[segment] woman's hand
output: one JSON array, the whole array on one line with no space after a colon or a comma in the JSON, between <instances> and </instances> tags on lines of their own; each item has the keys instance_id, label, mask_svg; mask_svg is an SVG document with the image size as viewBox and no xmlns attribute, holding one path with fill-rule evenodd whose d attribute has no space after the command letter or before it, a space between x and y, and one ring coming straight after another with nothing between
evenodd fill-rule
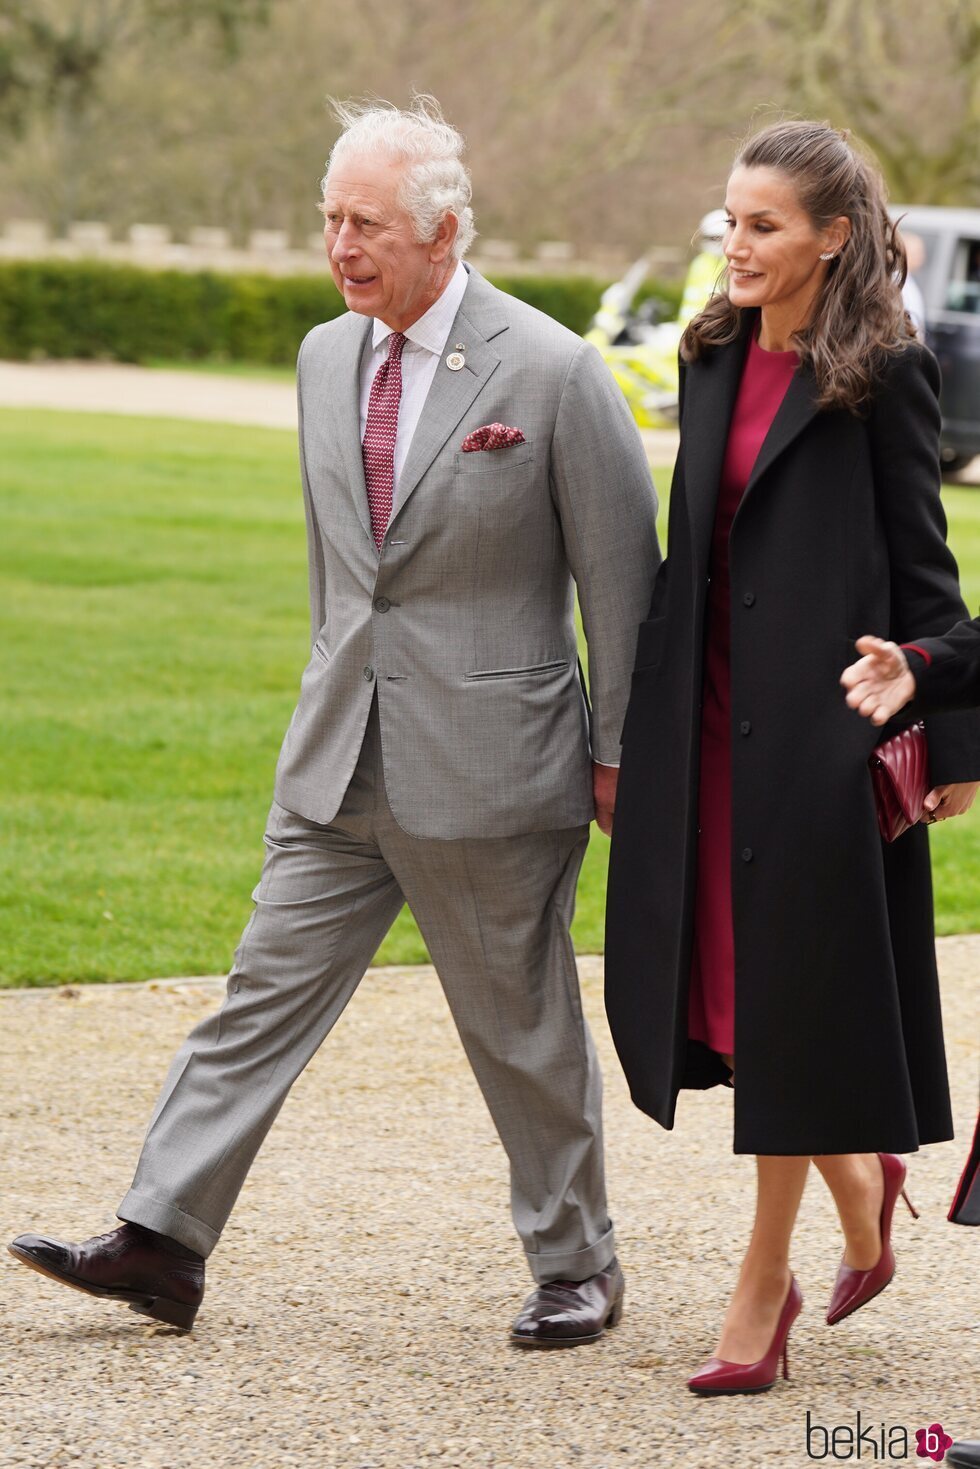
<instances>
[{"instance_id":1,"label":"woman's hand","mask_svg":"<svg viewBox=\"0 0 980 1469\"><path fill-rule=\"evenodd\" d=\"M897 644L871 636L864 636L856 641L856 650L864 656L844 670L840 682L847 691L846 703L875 725L883 725L914 697L916 685L904 652Z\"/></svg>"},{"instance_id":2,"label":"woman's hand","mask_svg":"<svg viewBox=\"0 0 980 1469\"><path fill-rule=\"evenodd\" d=\"M978 782L945 784L928 792L924 803L926 814L923 819L928 825L963 814L970 809L980 786Z\"/></svg>"}]
</instances>

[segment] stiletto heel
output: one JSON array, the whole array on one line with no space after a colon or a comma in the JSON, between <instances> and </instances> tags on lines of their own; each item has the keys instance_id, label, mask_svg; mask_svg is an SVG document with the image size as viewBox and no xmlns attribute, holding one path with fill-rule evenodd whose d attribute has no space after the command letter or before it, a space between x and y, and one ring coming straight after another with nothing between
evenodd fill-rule
<instances>
[{"instance_id":1,"label":"stiletto heel","mask_svg":"<svg viewBox=\"0 0 980 1469\"><path fill-rule=\"evenodd\" d=\"M689 1379L687 1385L692 1392L703 1395L728 1395L763 1392L772 1388L777 1378L781 1358L784 1378L788 1379L788 1338L790 1330L802 1306L802 1295L795 1278L791 1277L790 1286L769 1349L763 1358L754 1363L740 1364L713 1357Z\"/></svg>"},{"instance_id":2,"label":"stiletto heel","mask_svg":"<svg viewBox=\"0 0 980 1469\"><path fill-rule=\"evenodd\" d=\"M894 1253L891 1243L891 1226L897 1199L900 1193L914 1218L919 1217L904 1188L907 1170L904 1161L896 1155L877 1153L883 1171L884 1189L880 1219L881 1253L877 1264L869 1270L860 1270L841 1263L826 1317L827 1324L835 1324L881 1293L893 1279L896 1270Z\"/></svg>"}]
</instances>

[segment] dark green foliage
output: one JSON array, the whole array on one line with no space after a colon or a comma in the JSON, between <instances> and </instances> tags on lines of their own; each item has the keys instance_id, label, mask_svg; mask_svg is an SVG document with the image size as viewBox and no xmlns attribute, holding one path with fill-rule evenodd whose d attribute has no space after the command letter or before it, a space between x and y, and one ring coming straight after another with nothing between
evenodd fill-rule
<instances>
[{"instance_id":1,"label":"dark green foliage","mask_svg":"<svg viewBox=\"0 0 980 1469\"><path fill-rule=\"evenodd\" d=\"M223 358L262 363L293 362L301 338L313 324L338 314L344 307L332 284L319 276L278 277L146 270L126 266L49 262L11 263L0 268L0 357L11 359L52 358L102 358L138 362L153 358L181 360Z\"/></svg>"},{"instance_id":2,"label":"dark green foliage","mask_svg":"<svg viewBox=\"0 0 980 1469\"><path fill-rule=\"evenodd\" d=\"M342 313L344 305L326 274L282 276L154 271L113 264L45 261L0 264L0 358L27 360L35 358L97 358L136 362L160 359L193 361L204 359L269 364L292 363L304 334L314 325ZM577 333L585 332L604 284L589 277L517 277L495 280L498 286L555 318ZM670 302L670 288L654 284L652 290Z\"/></svg>"}]
</instances>

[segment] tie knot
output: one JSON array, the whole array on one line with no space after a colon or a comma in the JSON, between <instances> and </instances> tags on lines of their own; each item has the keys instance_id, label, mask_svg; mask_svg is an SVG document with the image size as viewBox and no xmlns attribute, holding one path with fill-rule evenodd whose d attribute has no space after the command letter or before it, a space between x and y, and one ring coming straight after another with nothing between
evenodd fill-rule
<instances>
[{"instance_id":1,"label":"tie knot","mask_svg":"<svg viewBox=\"0 0 980 1469\"><path fill-rule=\"evenodd\" d=\"M406 335L400 332L391 332L389 339L388 360L399 360L406 341Z\"/></svg>"}]
</instances>

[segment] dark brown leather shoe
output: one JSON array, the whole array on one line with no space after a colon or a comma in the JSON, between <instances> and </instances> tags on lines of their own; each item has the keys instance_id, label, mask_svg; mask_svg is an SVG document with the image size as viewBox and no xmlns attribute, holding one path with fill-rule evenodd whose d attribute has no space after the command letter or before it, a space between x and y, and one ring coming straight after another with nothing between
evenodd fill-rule
<instances>
[{"instance_id":1,"label":"dark brown leather shoe","mask_svg":"<svg viewBox=\"0 0 980 1469\"><path fill-rule=\"evenodd\" d=\"M190 1331L204 1294L204 1259L178 1244L126 1222L120 1228L75 1245L47 1237L30 1234L20 1235L8 1245L9 1252L26 1266L50 1278L87 1293L128 1303L132 1310Z\"/></svg>"},{"instance_id":2,"label":"dark brown leather shoe","mask_svg":"<svg viewBox=\"0 0 980 1469\"><path fill-rule=\"evenodd\" d=\"M599 1340L606 1329L617 1325L622 1315L624 1292L624 1276L615 1258L604 1270L580 1282L556 1281L540 1286L528 1297L512 1328L511 1341L523 1347L542 1348L571 1347Z\"/></svg>"}]
</instances>

